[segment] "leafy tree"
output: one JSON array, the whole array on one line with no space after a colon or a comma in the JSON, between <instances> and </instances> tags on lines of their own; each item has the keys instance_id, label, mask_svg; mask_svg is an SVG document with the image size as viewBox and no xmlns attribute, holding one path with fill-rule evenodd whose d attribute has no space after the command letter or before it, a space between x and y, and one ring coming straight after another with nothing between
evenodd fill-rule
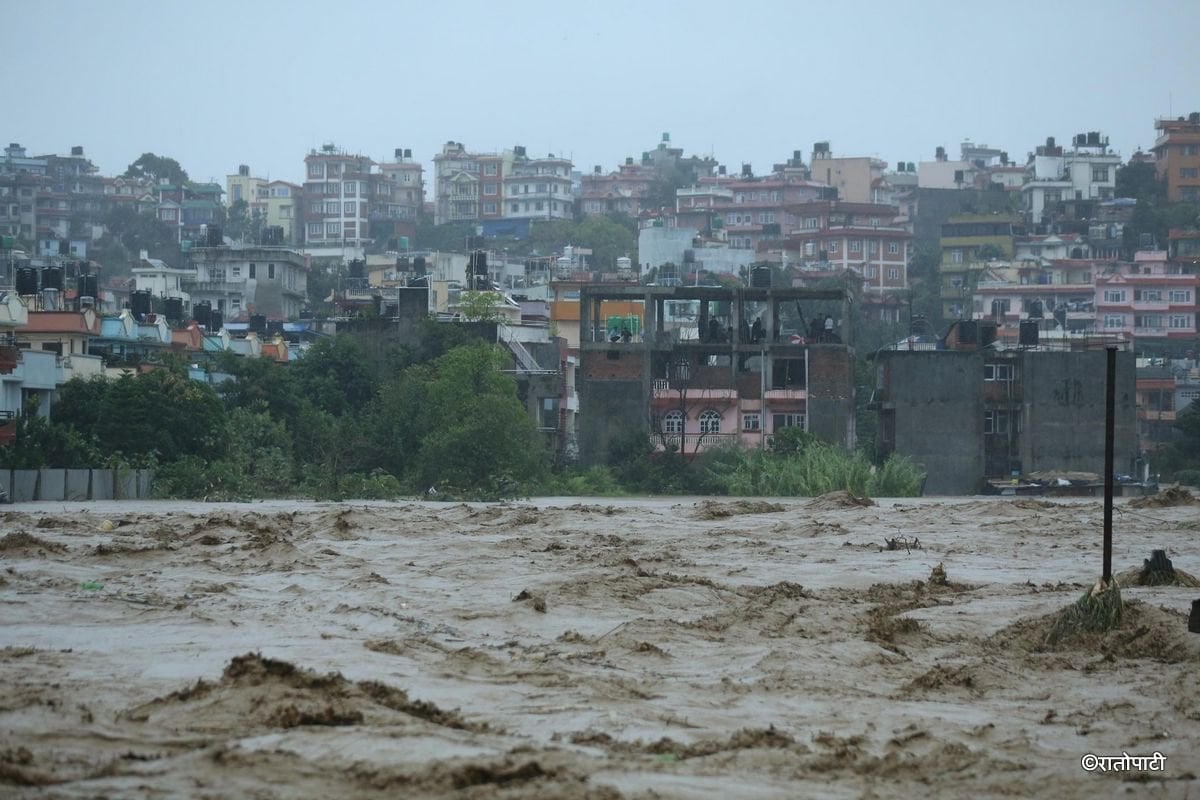
<instances>
[{"instance_id":1,"label":"leafy tree","mask_svg":"<svg viewBox=\"0 0 1200 800\"><path fill-rule=\"evenodd\" d=\"M87 439L94 439L99 419L100 408L112 382L102 376L97 376L89 379L75 378L59 387L53 409L53 417L55 424L74 429Z\"/></svg>"},{"instance_id":2,"label":"leafy tree","mask_svg":"<svg viewBox=\"0 0 1200 800\"><path fill-rule=\"evenodd\" d=\"M38 413L39 404L37 398L29 398L23 412L17 419L14 439L11 444L0 448L0 465L14 469L32 469L44 467L85 468L101 466L105 460L88 438L72 427L54 424Z\"/></svg>"},{"instance_id":3,"label":"leafy tree","mask_svg":"<svg viewBox=\"0 0 1200 800\"><path fill-rule=\"evenodd\" d=\"M228 417L228 452L225 459L244 482L251 494L272 496L285 495L292 485L292 466L290 440L287 429L282 422L273 419L261 403L248 408L237 408Z\"/></svg>"},{"instance_id":4,"label":"leafy tree","mask_svg":"<svg viewBox=\"0 0 1200 800\"><path fill-rule=\"evenodd\" d=\"M240 408L255 408L271 415L274 419L291 425L298 415L302 401L295 374L292 369L271 359L240 357L228 352L222 352L217 359L217 368L221 371L234 376L234 380L223 383L217 388L229 411Z\"/></svg>"},{"instance_id":5,"label":"leafy tree","mask_svg":"<svg viewBox=\"0 0 1200 800\"><path fill-rule=\"evenodd\" d=\"M532 420L519 400L514 379L502 372L507 360L494 346L481 344L455 348L436 362L432 379L427 386L428 398L417 424L424 433L412 473L419 486L435 485L459 493L482 497L508 496L540 480L546 469L547 453Z\"/></svg>"},{"instance_id":6,"label":"leafy tree","mask_svg":"<svg viewBox=\"0 0 1200 800\"><path fill-rule=\"evenodd\" d=\"M158 220L154 215L140 213L131 207L122 205L113 207L105 216L103 222L107 232L101 244L111 249L114 242L119 243L125 254L125 265L142 250L146 250L150 257L169 261L178 261L179 249L176 230ZM110 238L113 240L105 243L104 239Z\"/></svg>"},{"instance_id":7,"label":"leafy tree","mask_svg":"<svg viewBox=\"0 0 1200 800\"><path fill-rule=\"evenodd\" d=\"M496 292L488 291L468 291L461 292L459 300L459 310L465 320L470 321L494 322L500 318L498 310L501 301Z\"/></svg>"},{"instance_id":8,"label":"leafy tree","mask_svg":"<svg viewBox=\"0 0 1200 800\"><path fill-rule=\"evenodd\" d=\"M980 261L1003 260L1009 257L1002 247L993 243L988 243L979 247L976 251L976 260Z\"/></svg>"},{"instance_id":9,"label":"leafy tree","mask_svg":"<svg viewBox=\"0 0 1200 800\"><path fill-rule=\"evenodd\" d=\"M371 402L377 391L377 375L360 344L347 335L317 341L301 359L288 367L293 371L300 396L306 399L319 409L336 416L360 411Z\"/></svg>"},{"instance_id":10,"label":"leafy tree","mask_svg":"<svg viewBox=\"0 0 1200 800\"><path fill-rule=\"evenodd\" d=\"M591 261L592 267L603 272L615 271L617 259L624 256L630 257L634 263L638 263L636 225L625 215L598 215L584 218L581 222L574 224L571 233L575 243L582 247L590 248L593 252Z\"/></svg>"},{"instance_id":11,"label":"leafy tree","mask_svg":"<svg viewBox=\"0 0 1200 800\"><path fill-rule=\"evenodd\" d=\"M1159 180L1155 166L1149 163L1141 162L1131 162L1117 168L1115 179L1115 192L1118 197L1136 198L1141 203L1155 204L1165 200L1165 188L1163 182Z\"/></svg>"},{"instance_id":12,"label":"leafy tree","mask_svg":"<svg viewBox=\"0 0 1200 800\"><path fill-rule=\"evenodd\" d=\"M450 224L436 225L427 222L423 222L417 225L413 247L425 250L464 252L467 248L467 238L475 235L475 227L470 224Z\"/></svg>"},{"instance_id":13,"label":"leafy tree","mask_svg":"<svg viewBox=\"0 0 1200 800\"><path fill-rule=\"evenodd\" d=\"M172 158L159 156L151 152L146 152L128 166L123 176L127 178L148 178L159 184L163 179L174 185L182 185L189 180L187 173L177 161Z\"/></svg>"},{"instance_id":14,"label":"leafy tree","mask_svg":"<svg viewBox=\"0 0 1200 800\"><path fill-rule=\"evenodd\" d=\"M187 454L212 459L222 454L225 413L221 402L211 387L167 370L155 370L135 377L127 374L112 382L101 401L95 428L96 437L108 451L126 456L153 456L162 462L170 462Z\"/></svg>"}]
</instances>

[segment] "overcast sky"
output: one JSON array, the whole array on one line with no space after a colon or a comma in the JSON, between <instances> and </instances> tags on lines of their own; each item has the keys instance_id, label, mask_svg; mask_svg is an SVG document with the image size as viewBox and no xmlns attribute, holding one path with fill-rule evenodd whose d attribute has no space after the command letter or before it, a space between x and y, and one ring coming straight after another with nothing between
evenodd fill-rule
<instances>
[{"instance_id":1,"label":"overcast sky","mask_svg":"<svg viewBox=\"0 0 1200 800\"><path fill-rule=\"evenodd\" d=\"M1004 149L1019 161L1049 134L1066 141L1075 133L1100 129L1123 156L1153 144L1155 117L1200 111L1200 3L1196 0L1012 0L1000 3L854 0L558 2L228 0L135 2L131 0L6 0L0 88L4 140L25 144L33 154L63 153L80 144L104 174L118 174L143 151L176 157L195 179L219 179L246 162L256 175L302 182L304 154L326 142L382 160L403 146L428 167L445 140L462 141L470 150L497 151L522 143L531 155L566 154L585 172L598 163L609 172L626 156L639 157L669 131L673 146L762 172L801 149L807 162L813 141L830 140L835 155L874 155L892 162L929 160L940 143L955 157L964 138Z\"/></svg>"}]
</instances>

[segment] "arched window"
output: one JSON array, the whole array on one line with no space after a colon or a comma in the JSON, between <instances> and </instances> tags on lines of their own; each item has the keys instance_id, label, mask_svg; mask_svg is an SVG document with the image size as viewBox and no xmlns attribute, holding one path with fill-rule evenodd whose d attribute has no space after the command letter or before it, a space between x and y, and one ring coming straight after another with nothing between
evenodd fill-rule
<instances>
[{"instance_id":1,"label":"arched window","mask_svg":"<svg viewBox=\"0 0 1200 800\"><path fill-rule=\"evenodd\" d=\"M709 409L702 412L699 417L700 434L719 433L721 425L721 415L715 410Z\"/></svg>"},{"instance_id":2,"label":"arched window","mask_svg":"<svg viewBox=\"0 0 1200 800\"><path fill-rule=\"evenodd\" d=\"M684 418L682 412L678 410L673 410L666 413L663 418L663 432L667 434L682 434L684 426Z\"/></svg>"}]
</instances>

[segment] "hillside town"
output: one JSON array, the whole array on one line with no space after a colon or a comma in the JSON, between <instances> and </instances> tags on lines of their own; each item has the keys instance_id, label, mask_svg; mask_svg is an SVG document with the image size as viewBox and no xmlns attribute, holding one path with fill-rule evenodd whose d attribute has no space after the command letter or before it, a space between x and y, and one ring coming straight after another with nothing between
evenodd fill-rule
<instances>
[{"instance_id":1,"label":"hillside town","mask_svg":"<svg viewBox=\"0 0 1200 800\"><path fill-rule=\"evenodd\" d=\"M1104 350L1120 349L1116 463L1124 481L1146 485L1171 466L1157 456L1181 437L1176 422L1200 395L1200 112L1145 121L1156 137L1149 151L1117 153L1102 130L1020 143L1022 154L970 141L936 148L934 160L889 163L817 141L768 165L724 164L712 155L688 154L668 133L616 165L581 165L560 154L446 142L440 152L370 157L330 142L296 156L293 180L262 177L234 157L224 183L193 181L175 160L148 152L119 174L92 163L81 145L64 154L43 154L36 143L10 143L0 159L0 444L11 444L23 414L53 420L58 394L71 379L114 378L183 363L190 379L216 387L231 379L230 357L296 364L318 343L349 336L369 350L413 345L420 324L457 326L501 348L523 405L557 466L610 464L619 432L639 430L652 449L692 458L719 447L766 448L789 429L881 459L897 454L921 466L928 494L965 494L1038 485L1096 471L1104 446L1093 416L1102 412Z\"/></svg>"}]
</instances>

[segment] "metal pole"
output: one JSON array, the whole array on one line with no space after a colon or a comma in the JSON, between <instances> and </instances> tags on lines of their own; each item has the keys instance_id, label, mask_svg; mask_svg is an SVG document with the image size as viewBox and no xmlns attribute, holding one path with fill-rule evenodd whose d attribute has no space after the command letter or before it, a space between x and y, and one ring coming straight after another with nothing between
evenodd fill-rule
<instances>
[{"instance_id":1,"label":"metal pole","mask_svg":"<svg viewBox=\"0 0 1200 800\"><path fill-rule=\"evenodd\" d=\"M1106 349L1106 392L1105 403L1106 409L1105 432L1105 465L1103 535L1103 566L1102 579L1105 584L1112 583L1112 519L1113 497L1115 400L1116 357L1117 348L1109 345Z\"/></svg>"}]
</instances>

